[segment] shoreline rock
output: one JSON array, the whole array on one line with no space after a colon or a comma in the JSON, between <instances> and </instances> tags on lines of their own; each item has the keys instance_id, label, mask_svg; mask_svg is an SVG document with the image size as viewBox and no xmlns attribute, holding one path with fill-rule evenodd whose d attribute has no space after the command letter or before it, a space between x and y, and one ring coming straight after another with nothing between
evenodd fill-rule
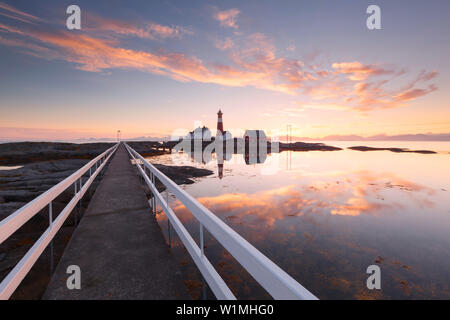
<instances>
[{"instance_id":1,"label":"shoreline rock","mask_svg":"<svg viewBox=\"0 0 450 320\"><path fill-rule=\"evenodd\" d=\"M174 181L177 185L186 184L193 184L195 181L191 179L210 175L214 173L213 171L207 169L203 169L190 166L171 166L160 164L154 164L155 167L164 174Z\"/></svg>"},{"instance_id":2,"label":"shoreline rock","mask_svg":"<svg viewBox=\"0 0 450 320\"><path fill-rule=\"evenodd\" d=\"M343 149L339 147L330 146L322 143L307 143L303 142L287 143L281 143L280 141L280 148L279 146L280 151L339 151Z\"/></svg>"},{"instance_id":3,"label":"shoreline rock","mask_svg":"<svg viewBox=\"0 0 450 320\"><path fill-rule=\"evenodd\" d=\"M41 142L20 142L18 143L10 143L0 144L0 165L22 165L35 162L40 162L52 160L77 159L89 160L95 157L114 145L113 143L93 143L83 144L63 143Z\"/></svg>"},{"instance_id":4,"label":"shoreline rock","mask_svg":"<svg viewBox=\"0 0 450 320\"><path fill-rule=\"evenodd\" d=\"M429 154L437 154L437 152L428 150L412 150L405 148L381 148L362 146L355 146L353 147L349 147L348 149L365 152L368 151L389 151L397 153L410 153Z\"/></svg>"}]
</instances>

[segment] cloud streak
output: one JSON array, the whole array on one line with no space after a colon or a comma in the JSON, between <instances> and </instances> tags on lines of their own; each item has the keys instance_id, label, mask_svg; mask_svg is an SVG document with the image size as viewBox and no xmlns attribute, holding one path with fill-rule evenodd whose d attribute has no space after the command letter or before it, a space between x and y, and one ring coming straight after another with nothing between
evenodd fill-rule
<instances>
[{"instance_id":1,"label":"cloud streak","mask_svg":"<svg viewBox=\"0 0 450 320\"><path fill-rule=\"evenodd\" d=\"M0 15L16 20L30 24L34 24L36 22L40 22L44 21L44 20L40 18L22 11L16 8L2 2L0 2Z\"/></svg>"}]
</instances>

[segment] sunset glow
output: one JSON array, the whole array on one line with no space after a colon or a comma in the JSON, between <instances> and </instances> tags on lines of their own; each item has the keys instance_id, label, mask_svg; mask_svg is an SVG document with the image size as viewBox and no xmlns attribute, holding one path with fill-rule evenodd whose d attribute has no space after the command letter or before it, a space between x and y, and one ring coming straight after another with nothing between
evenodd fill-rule
<instances>
[{"instance_id":1,"label":"sunset glow","mask_svg":"<svg viewBox=\"0 0 450 320\"><path fill-rule=\"evenodd\" d=\"M443 10L431 3L425 13L419 8L425 4L407 2L419 12L423 12L423 28L413 23L412 18L403 12L400 3L385 3L384 29L374 33L364 27L364 5L355 5L352 1L331 2L324 6L315 5L312 1L280 6L275 9L256 1L234 2L218 5L196 2L192 8L181 2L177 5L139 1L123 10L85 1L79 3L83 14L81 30L66 30L64 6L55 1L41 1L32 5L24 1L4 1L0 4L1 106L0 133L2 140L38 140L94 138L111 138L121 128L124 138L140 137L167 137L177 128L191 129L197 120L213 128L216 109L223 108L226 127L236 129L261 128L283 132L288 124L292 125L294 136L316 138L332 135L423 134L449 133L450 113L448 106L449 67L445 57L449 55L449 43L435 30L448 28L448 19L435 19ZM448 7L448 2L441 1L440 7ZM282 14L283 26L276 21Z\"/></svg>"}]
</instances>

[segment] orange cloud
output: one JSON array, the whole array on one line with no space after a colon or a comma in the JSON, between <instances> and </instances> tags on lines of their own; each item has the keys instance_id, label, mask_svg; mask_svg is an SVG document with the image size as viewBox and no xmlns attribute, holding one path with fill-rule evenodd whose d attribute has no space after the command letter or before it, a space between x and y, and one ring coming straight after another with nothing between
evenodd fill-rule
<instances>
[{"instance_id":1,"label":"orange cloud","mask_svg":"<svg viewBox=\"0 0 450 320\"><path fill-rule=\"evenodd\" d=\"M433 194L434 190L422 185L409 181L389 172L377 173L366 171L356 171L354 172L331 172L332 179L328 179L331 173L312 173L302 174L303 178L305 175L320 177L320 180L314 181L309 185L298 185L294 184L253 193L229 193L216 196L200 197L196 199L221 218L232 224L239 224L243 223L249 228L259 229L263 227L274 227L277 222L294 217L302 217L313 220L315 215L349 216L354 217L364 215L378 216L382 214L393 214L404 207L401 203L384 202L384 190L395 189L408 195L422 207L429 207L434 205L428 198ZM177 215L181 217L183 222L188 222L194 218L182 203L176 202L172 204ZM339 178L339 184L334 180Z\"/></svg>"},{"instance_id":2,"label":"orange cloud","mask_svg":"<svg viewBox=\"0 0 450 320\"><path fill-rule=\"evenodd\" d=\"M333 63L329 69L320 65L315 65L310 61L281 57L273 43L266 35L257 32L246 36L234 35L238 38L227 38L223 41L215 41L216 48L229 51L229 63L204 62L197 57L163 50L151 51L135 50L124 47L121 43L123 36L131 36L148 39L179 38L191 32L179 26L166 26L154 23L146 23L136 24L99 17L89 13L84 13L86 20L84 34L62 31L42 32L37 25L31 29L23 28L19 29L0 23L0 32L7 36L0 38L2 44L19 47L26 49L28 54L45 59L61 59L76 64L78 69L93 72L101 72L113 69L132 69L167 76L178 81L186 82L191 81L238 87L252 86L257 88L285 93L292 95L304 94L313 101L303 103L296 107L288 106L286 110L281 110L281 114L294 114L296 108L303 110L309 108L328 110L353 110L364 112L374 110L401 107L418 98L437 90L437 86L430 84L423 88L425 83L434 79L438 75L437 71L421 71L417 77L399 89L392 89L392 80L407 73L403 70L397 70L376 65L364 64L358 61ZM216 19L227 26L237 28L236 20L240 12L236 8L216 13ZM38 18L1 3L0 7L30 20L43 21Z\"/></svg>"},{"instance_id":3,"label":"orange cloud","mask_svg":"<svg viewBox=\"0 0 450 320\"><path fill-rule=\"evenodd\" d=\"M295 185L291 185L276 189L258 192L250 195L237 193L231 194L226 194L215 197L204 197L198 198L198 201L217 214L221 215L223 214L232 215L233 218L228 220L238 221L247 217L255 218L264 223L268 227L273 226L277 220L281 220L291 215L301 215L302 208L311 202L309 200L301 198L301 193L297 190Z\"/></svg>"},{"instance_id":4,"label":"orange cloud","mask_svg":"<svg viewBox=\"0 0 450 320\"><path fill-rule=\"evenodd\" d=\"M394 88L393 81L402 76L406 75L406 71L402 69L398 70L391 68L390 69L373 65L365 65L359 62L349 62L333 63L332 66L335 71L331 73L327 73L326 77L318 77L318 81L307 86L306 91L311 96L313 100L327 100L330 102L317 104L308 104L312 107L328 109L327 106L331 105L333 110L337 104L341 110L353 110L364 112L379 109L387 109L401 107L414 100L420 97L428 94L438 89L436 85L432 84L425 88L419 88L424 83L433 79L438 75L437 71L428 72L423 70L411 81L405 86L398 88ZM382 76L391 76L387 78ZM315 72L320 76L319 72ZM305 108L304 104L301 108Z\"/></svg>"},{"instance_id":5,"label":"orange cloud","mask_svg":"<svg viewBox=\"0 0 450 320\"><path fill-rule=\"evenodd\" d=\"M355 81L366 80L369 76L389 74L394 73L390 70L388 70L371 65L364 65L359 62L355 61L353 62L333 63L332 66L336 71L337 73L348 74L348 79Z\"/></svg>"},{"instance_id":6,"label":"orange cloud","mask_svg":"<svg viewBox=\"0 0 450 320\"><path fill-rule=\"evenodd\" d=\"M357 216L363 213L368 214L376 215L384 209L390 209L391 211L396 208L401 208L400 204L387 204L371 200L371 198L383 199L383 195L382 191L385 189L396 189L405 192L413 198L420 206L427 207L434 205L428 200L428 196L433 194L435 190L402 178L389 172L375 173L368 171L357 171L349 173L347 179L342 179L344 182L337 184L321 181L315 182L310 189L319 197L321 193L328 201L327 205L331 208L330 213L334 215L342 215ZM343 203L332 201L338 198L348 199ZM419 192L423 192L425 196L423 198L418 196Z\"/></svg>"},{"instance_id":7,"label":"orange cloud","mask_svg":"<svg viewBox=\"0 0 450 320\"><path fill-rule=\"evenodd\" d=\"M244 45L240 47L234 46L229 56L233 63L240 69L255 72L259 74L264 74L266 78L271 79L272 83L271 88L283 92L296 95L298 89L302 88L305 82L314 80L315 78L312 72L301 60L278 57L276 53L276 49L270 40L263 34L257 32L245 37Z\"/></svg>"},{"instance_id":8,"label":"orange cloud","mask_svg":"<svg viewBox=\"0 0 450 320\"><path fill-rule=\"evenodd\" d=\"M179 81L194 81L206 83L212 83L229 86L254 86L259 88L278 91L293 94L289 84L277 83L274 78L277 75L264 68L250 70L217 64L206 65L199 59L195 57L189 57L181 53L173 53L161 51L156 53L127 49L120 47L118 41L96 38L83 34L76 34L64 31L49 33L36 31L20 32L47 46L53 46L52 57L78 64L78 69L93 72L98 72L116 68L134 69L168 76ZM19 34L19 31L10 29L9 32ZM39 55L39 52L31 51L35 55ZM48 58L45 54L41 58ZM21 41L15 44L20 45Z\"/></svg>"},{"instance_id":9,"label":"orange cloud","mask_svg":"<svg viewBox=\"0 0 450 320\"><path fill-rule=\"evenodd\" d=\"M336 209L331 210L331 214L335 215L358 216L363 212L367 213L371 212L375 212L385 207L385 205L374 203L369 203L366 199L362 198L349 198L346 204L342 205L336 205Z\"/></svg>"}]
</instances>

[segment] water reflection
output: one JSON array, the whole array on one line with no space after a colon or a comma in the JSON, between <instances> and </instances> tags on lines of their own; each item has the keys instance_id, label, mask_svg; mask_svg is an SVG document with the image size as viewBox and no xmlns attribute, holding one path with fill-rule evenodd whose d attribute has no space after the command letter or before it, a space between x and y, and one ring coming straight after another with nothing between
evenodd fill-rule
<instances>
[{"instance_id":1,"label":"water reflection","mask_svg":"<svg viewBox=\"0 0 450 320\"><path fill-rule=\"evenodd\" d=\"M409 197L422 207L432 208L435 204L426 196L434 194L434 190L418 184L402 179L391 174L381 174L376 176L365 171L344 174L343 179L332 182L317 181L308 186L294 184L252 193L229 193L208 197L198 197L197 200L215 213L234 223L242 223L242 219L246 219L249 224L257 223L259 228L260 226L271 227L278 221L291 217L296 217L309 214L357 216L363 214L377 216L384 214L390 214L405 207L399 202L386 202L382 192L394 188L408 193ZM182 214L188 213L180 203L175 209Z\"/></svg>"},{"instance_id":2,"label":"water reflection","mask_svg":"<svg viewBox=\"0 0 450 320\"><path fill-rule=\"evenodd\" d=\"M217 168L218 175L219 179L223 179L224 165L226 161L230 161L233 157L233 155L238 155L242 157L247 165L258 164L263 164L267 158L267 153L260 153L238 152L234 152L230 149L225 149L225 152L208 152L207 150L203 150L203 152L196 152L192 149L186 149L182 152L187 155L193 162L198 163L207 164L215 161Z\"/></svg>"},{"instance_id":3,"label":"water reflection","mask_svg":"<svg viewBox=\"0 0 450 320\"><path fill-rule=\"evenodd\" d=\"M409 154L375 153L371 154L353 151L341 151L337 153L316 152L300 153L281 153L280 164L287 164L274 175L262 175L260 169L267 163L248 165L244 155L234 154L222 157L212 154L209 161L191 159L190 165L217 170L215 175L199 179L197 183L183 187L193 196L321 299L397 299L450 298L450 196L450 171L447 154L430 156ZM264 292L219 244L211 238L207 238L207 256L239 298L267 298ZM382 291L372 291L365 287L367 265L379 264L382 271ZM198 236L198 223L179 202L173 201L172 207L194 237ZM189 259L181 248L177 255L185 262L187 277L191 280L195 278L195 266L188 263ZM177 165L172 157L163 156L153 160ZM158 221L167 228L164 214L158 214Z\"/></svg>"}]
</instances>

